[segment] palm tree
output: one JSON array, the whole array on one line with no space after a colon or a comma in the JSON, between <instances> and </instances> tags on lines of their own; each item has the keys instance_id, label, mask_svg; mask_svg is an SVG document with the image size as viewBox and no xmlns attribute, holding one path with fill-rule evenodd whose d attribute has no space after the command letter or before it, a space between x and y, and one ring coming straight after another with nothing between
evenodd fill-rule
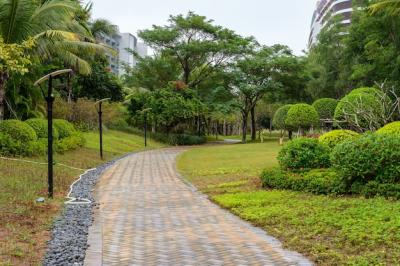
<instances>
[{"instance_id":1,"label":"palm tree","mask_svg":"<svg viewBox=\"0 0 400 266\"><path fill-rule=\"evenodd\" d=\"M28 41L34 42L33 49L30 49L31 56L43 62L45 62L56 58L61 61L67 66L82 74L89 74L91 71L90 64L82 57L99 52L104 52L105 48L103 45L96 44L92 34L85 26L83 21L77 20L77 14L82 11L79 1L63 0L33 1L35 0L0 0L0 37L5 44L22 44ZM7 79L0 83L0 95L4 95L5 87ZM0 120L2 119L1 115L4 108L4 99L0 99Z\"/></svg>"},{"instance_id":2,"label":"palm tree","mask_svg":"<svg viewBox=\"0 0 400 266\"><path fill-rule=\"evenodd\" d=\"M109 21L105 19L95 19L91 24L90 29L93 36L97 38L104 34L107 35L112 36L117 34L118 32L118 27L115 25L114 25Z\"/></svg>"},{"instance_id":3,"label":"palm tree","mask_svg":"<svg viewBox=\"0 0 400 266\"><path fill-rule=\"evenodd\" d=\"M370 6L370 9L373 14L377 12L385 10L386 11L391 15L396 15L400 14L400 0L382 0L375 3Z\"/></svg>"}]
</instances>

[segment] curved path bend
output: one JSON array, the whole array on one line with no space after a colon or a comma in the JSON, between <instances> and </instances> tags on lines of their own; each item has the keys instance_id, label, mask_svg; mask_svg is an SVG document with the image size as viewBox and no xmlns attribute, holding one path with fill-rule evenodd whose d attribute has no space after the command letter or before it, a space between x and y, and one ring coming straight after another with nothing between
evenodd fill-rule
<instances>
[{"instance_id":1,"label":"curved path bend","mask_svg":"<svg viewBox=\"0 0 400 266\"><path fill-rule=\"evenodd\" d=\"M311 263L300 254L283 249L277 240L269 236L262 230L254 227L209 201L206 197L184 181L177 172L175 168L175 158L185 149L179 148L169 148L143 152L134 154L118 162L106 172L99 180L93 195L100 206L95 211L95 220L89 231L89 247L86 254L85 265L116 265L120 266L127 265L310 265Z\"/></svg>"}]
</instances>

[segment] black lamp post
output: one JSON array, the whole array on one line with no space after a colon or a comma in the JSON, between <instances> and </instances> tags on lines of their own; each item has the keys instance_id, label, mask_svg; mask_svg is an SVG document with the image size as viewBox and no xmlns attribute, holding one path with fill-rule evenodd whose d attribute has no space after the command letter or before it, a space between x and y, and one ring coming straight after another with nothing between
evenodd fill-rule
<instances>
[{"instance_id":1,"label":"black lamp post","mask_svg":"<svg viewBox=\"0 0 400 266\"><path fill-rule=\"evenodd\" d=\"M53 117L53 105L54 101L53 88L53 79L58 76L68 74L68 80L73 72L71 69L65 69L63 70L55 71L41 78L34 83L35 86L38 85L40 86L42 93L47 103L47 108L48 130L48 196L53 199L53 125L52 121ZM44 92L40 84L47 80L48 80L48 85L47 96Z\"/></svg>"},{"instance_id":2,"label":"black lamp post","mask_svg":"<svg viewBox=\"0 0 400 266\"><path fill-rule=\"evenodd\" d=\"M102 103L106 101L110 100L110 98L106 98L101 100L100 100L95 103L96 109L98 113L99 121L99 130L100 148L100 156L103 161L103 142L102 117Z\"/></svg>"},{"instance_id":3,"label":"black lamp post","mask_svg":"<svg viewBox=\"0 0 400 266\"><path fill-rule=\"evenodd\" d=\"M152 108L148 108L143 110L140 112L144 114L144 135L145 143L145 147L147 147L147 114L151 109Z\"/></svg>"}]
</instances>

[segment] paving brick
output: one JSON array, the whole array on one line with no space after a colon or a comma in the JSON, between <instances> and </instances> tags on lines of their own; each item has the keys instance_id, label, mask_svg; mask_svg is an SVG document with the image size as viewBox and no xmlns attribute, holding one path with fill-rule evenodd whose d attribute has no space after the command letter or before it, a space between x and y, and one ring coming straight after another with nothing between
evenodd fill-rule
<instances>
[{"instance_id":1,"label":"paving brick","mask_svg":"<svg viewBox=\"0 0 400 266\"><path fill-rule=\"evenodd\" d=\"M118 162L101 177L96 187L94 195L100 206L95 212L95 219L93 227L89 234L89 247L84 265L92 266L103 265L312 265L309 261L298 253L288 251L283 249L278 241L267 235L264 231L257 229L209 201L204 195L194 189L181 179L175 168L175 158L184 150L181 148L169 148L134 154Z\"/></svg>"}]
</instances>

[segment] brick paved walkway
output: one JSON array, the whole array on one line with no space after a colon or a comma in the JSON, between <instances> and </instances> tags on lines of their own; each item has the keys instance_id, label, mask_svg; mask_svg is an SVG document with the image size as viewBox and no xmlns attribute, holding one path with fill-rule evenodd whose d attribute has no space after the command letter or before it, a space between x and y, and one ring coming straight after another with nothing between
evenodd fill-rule
<instances>
[{"instance_id":1,"label":"brick paved walkway","mask_svg":"<svg viewBox=\"0 0 400 266\"><path fill-rule=\"evenodd\" d=\"M86 257L85 265L226 265L310 265L309 261L297 253L283 250L278 241L266 235L264 231L255 228L212 203L203 195L182 180L175 170L175 157L184 150L178 148L171 148L138 153L130 156L120 161L106 172L99 181L94 194L101 207L95 211L95 224L90 228L89 239L89 247Z\"/></svg>"}]
</instances>

